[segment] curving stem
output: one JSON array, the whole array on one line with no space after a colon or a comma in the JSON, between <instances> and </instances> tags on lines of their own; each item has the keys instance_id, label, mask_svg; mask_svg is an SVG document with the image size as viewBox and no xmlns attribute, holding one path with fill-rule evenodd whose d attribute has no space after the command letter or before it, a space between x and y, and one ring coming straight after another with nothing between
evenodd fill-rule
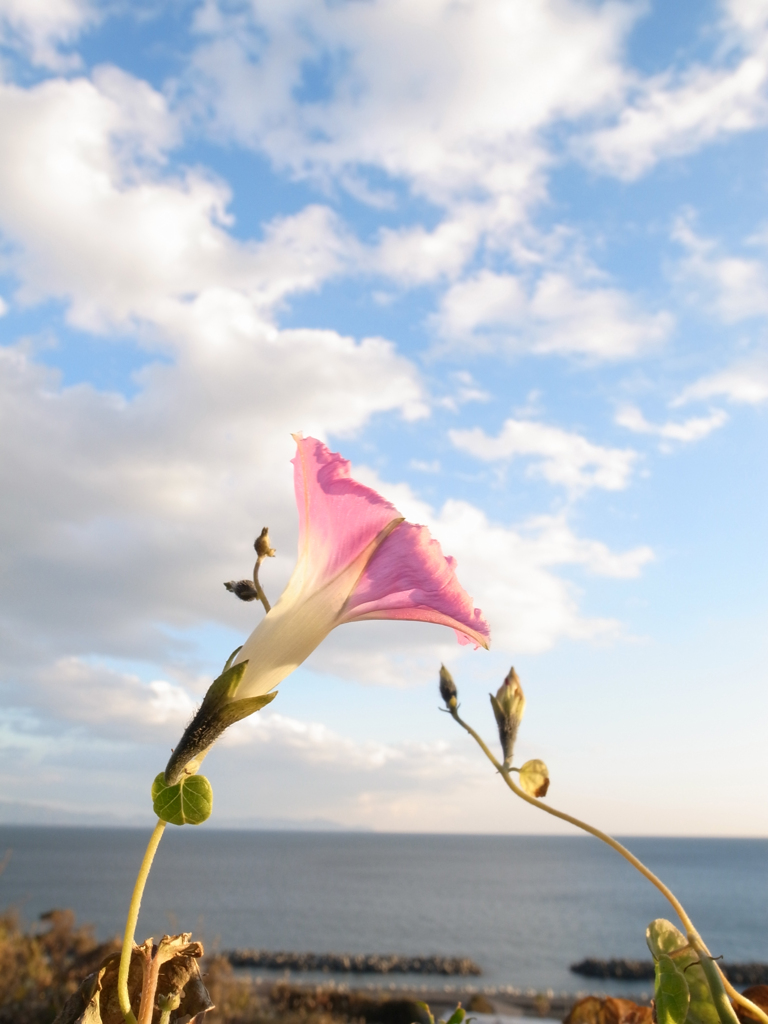
<instances>
[{"instance_id":1,"label":"curving stem","mask_svg":"<svg viewBox=\"0 0 768 1024\"><path fill-rule=\"evenodd\" d=\"M664 895L674 909L685 929L690 944L697 952L722 1024L740 1024L728 995L759 1019L764 1024L768 1024L768 1014L735 990L725 978L682 905L672 891L629 850L609 835L571 815L553 808L527 793L514 782L507 767L500 763L477 732L459 716L457 708L449 706L448 711L457 723L469 733L501 775L508 787L521 799L547 813L571 824L594 836L612 848L631 864Z\"/></svg>"}]
</instances>

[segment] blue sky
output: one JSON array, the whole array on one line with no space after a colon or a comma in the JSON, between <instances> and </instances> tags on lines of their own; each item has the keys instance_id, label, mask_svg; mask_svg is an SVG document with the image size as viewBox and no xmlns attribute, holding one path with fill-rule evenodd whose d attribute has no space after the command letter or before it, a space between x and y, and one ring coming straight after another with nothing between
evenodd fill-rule
<instances>
[{"instance_id":1,"label":"blue sky","mask_svg":"<svg viewBox=\"0 0 768 1024\"><path fill-rule=\"evenodd\" d=\"M519 757L544 757L552 772L551 802L621 833L765 835L766 463L768 392L768 2L702 3L406 0L185 2L149 5L60 0L0 0L0 463L3 480L0 646L0 821L150 822L149 786L214 674L258 618L224 591L222 581L248 574L252 539L266 522L278 554L262 577L274 601L291 572L297 533L290 467L292 430L321 437L412 520L428 524L493 627L492 652L466 652L440 627L376 622L342 627L286 682L270 708L232 729L205 763L216 792L215 825L282 821L401 831L549 831L550 823L514 803L436 705L439 662L454 670L467 715L493 739L488 697L514 663L529 698Z\"/></svg>"}]
</instances>

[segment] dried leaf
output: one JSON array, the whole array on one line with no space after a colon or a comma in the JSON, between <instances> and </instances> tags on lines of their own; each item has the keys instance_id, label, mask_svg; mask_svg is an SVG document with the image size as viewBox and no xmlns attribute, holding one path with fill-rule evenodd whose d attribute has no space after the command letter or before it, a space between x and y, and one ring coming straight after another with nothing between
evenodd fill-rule
<instances>
[{"instance_id":1,"label":"dried leaf","mask_svg":"<svg viewBox=\"0 0 768 1024\"><path fill-rule=\"evenodd\" d=\"M565 1020L564 1024L653 1024L651 1007L640 1005L630 1000L611 997L605 998L594 996L588 996L575 1003Z\"/></svg>"},{"instance_id":2,"label":"dried leaf","mask_svg":"<svg viewBox=\"0 0 768 1024\"><path fill-rule=\"evenodd\" d=\"M542 760L534 759L526 762L519 770L520 785L528 794L538 798L545 796L549 788L550 780L546 764Z\"/></svg>"},{"instance_id":3,"label":"dried leaf","mask_svg":"<svg viewBox=\"0 0 768 1024\"><path fill-rule=\"evenodd\" d=\"M748 999L765 1012L768 1012L768 985L758 984L749 987L743 990L742 995ZM734 1003L734 1008L739 1018L744 1021L761 1020L757 1015L740 1004Z\"/></svg>"},{"instance_id":4,"label":"dried leaf","mask_svg":"<svg viewBox=\"0 0 768 1024\"><path fill-rule=\"evenodd\" d=\"M191 936L188 932L174 937L165 936L156 946L149 940L141 946L134 946L129 973L128 990L134 1013L138 1015L142 986L144 961L146 957L161 956L157 994L179 993L181 998L180 1006L173 1013L172 1020L188 1021L214 1007L201 978L197 961L203 954L202 943L189 941ZM97 972L88 976L74 995L68 1000L53 1024L125 1024L117 996L117 982L120 954L115 952L105 959ZM159 1013L156 1009L153 1020L159 1019Z\"/></svg>"}]
</instances>

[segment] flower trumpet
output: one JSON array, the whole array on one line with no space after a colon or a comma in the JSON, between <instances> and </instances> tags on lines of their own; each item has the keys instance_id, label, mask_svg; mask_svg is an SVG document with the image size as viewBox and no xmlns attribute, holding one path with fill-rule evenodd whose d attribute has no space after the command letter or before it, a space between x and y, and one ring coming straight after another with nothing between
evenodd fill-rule
<instances>
[{"instance_id":1,"label":"flower trumpet","mask_svg":"<svg viewBox=\"0 0 768 1024\"><path fill-rule=\"evenodd\" d=\"M286 676L299 666L338 624L373 619L404 619L430 622L453 627L460 643L489 647L489 626L455 576L455 560L445 556L425 526L407 523L395 507L370 488L352 479L348 462L315 439L294 435L298 450L293 460L295 489L299 520L298 562L281 598L268 612L213 686L168 764L165 775L169 785L179 779L188 764L194 771L214 739L232 722L268 703L268 695Z\"/></svg>"}]
</instances>

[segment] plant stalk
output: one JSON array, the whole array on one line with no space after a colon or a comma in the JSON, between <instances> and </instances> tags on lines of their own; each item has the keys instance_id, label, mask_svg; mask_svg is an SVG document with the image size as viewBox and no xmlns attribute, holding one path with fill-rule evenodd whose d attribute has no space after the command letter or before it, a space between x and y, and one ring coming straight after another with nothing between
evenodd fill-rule
<instances>
[{"instance_id":1,"label":"plant stalk","mask_svg":"<svg viewBox=\"0 0 768 1024\"><path fill-rule=\"evenodd\" d=\"M131 898L124 934L118 977L118 1001L125 1020L127 1024L137 1024L137 1020L131 1007L128 985L129 974L135 934L143 893L152 863L166 825L164 821L158 820L150 839L140 867Z\"/></svg>"},{"instance_id":2,"label":"plant stalk","mask_svg":"<svg viewBox=\"0 0 768 1024\"><path fill-rule=\"evenodd\" d=\"M259 579L259 570L264 556L259 556L256 561L253 573L253 581L258 597L262 604L267 614L271 611L271 606L261 585Z\"/></svg>"}]
</instances>

